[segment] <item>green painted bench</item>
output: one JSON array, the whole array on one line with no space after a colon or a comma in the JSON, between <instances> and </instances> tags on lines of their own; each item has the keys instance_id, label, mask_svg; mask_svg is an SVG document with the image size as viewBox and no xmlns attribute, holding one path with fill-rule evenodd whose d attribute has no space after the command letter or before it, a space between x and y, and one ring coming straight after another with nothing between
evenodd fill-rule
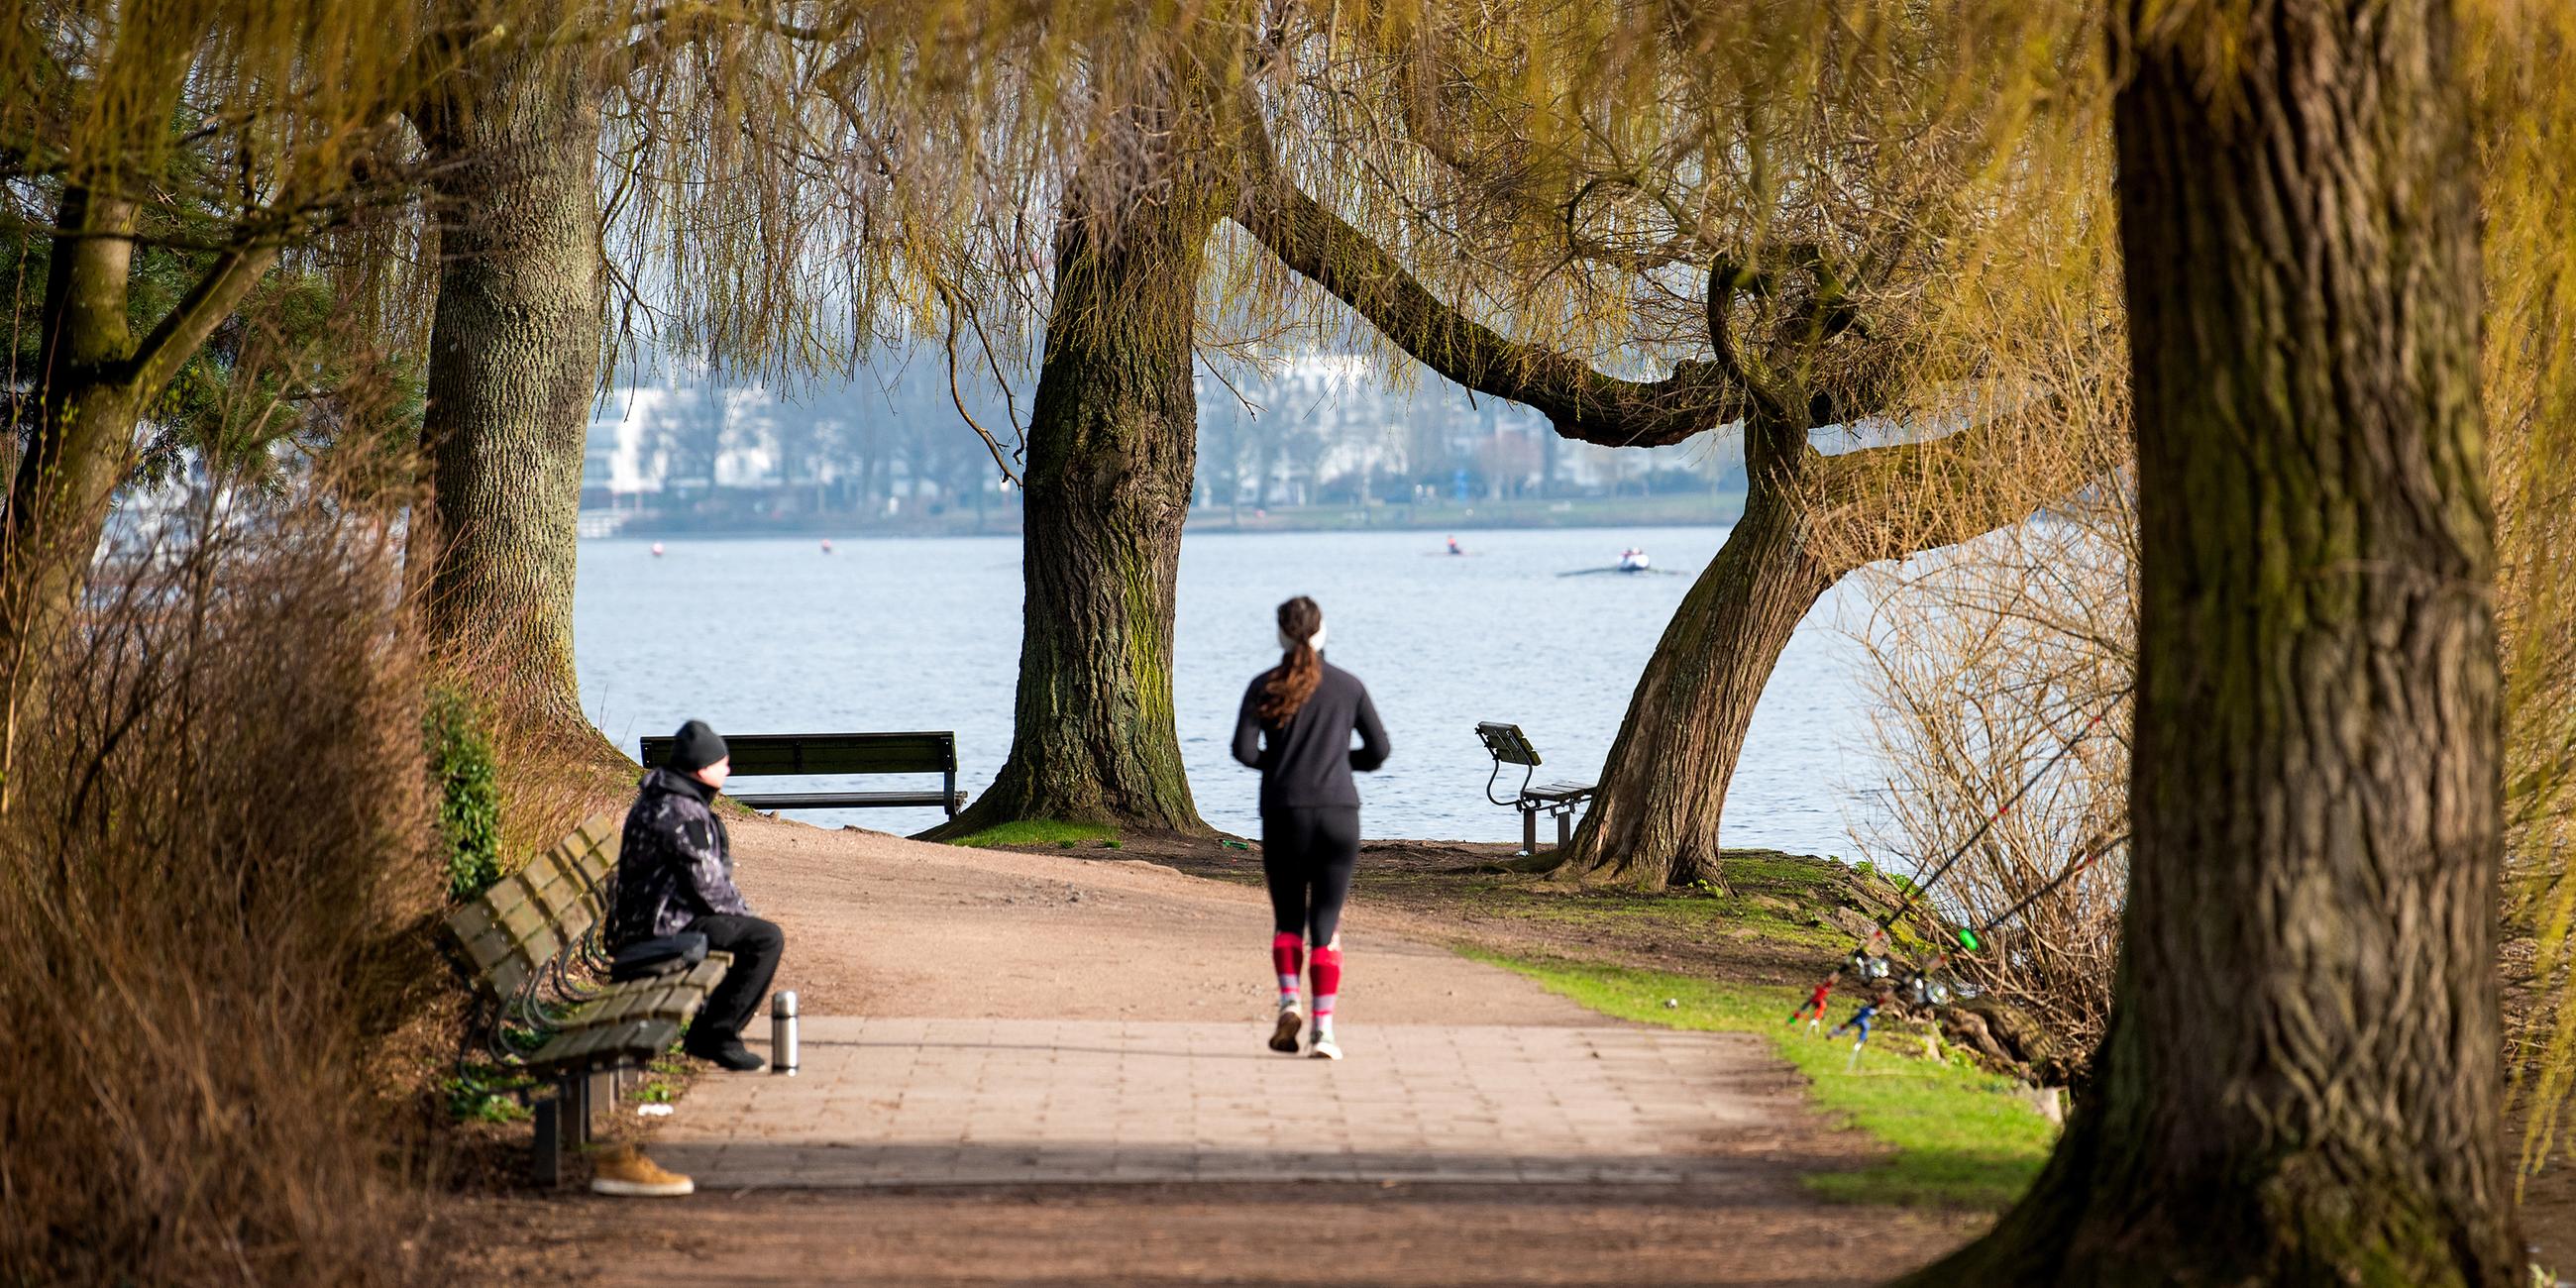
<instances>
[{"instance_id":1,"label":"green painted bench","mask_svg":"<svg viewBox=\"0 0 2576 1288\"><path fill-rule=\"evenodd\" d=\"M670 1048L730 963L726 954L712 953L696 966L626 983L606 982L607 957L600 941L621 837L616 818L593 816L562 841L451 914L446 922L448 954L475 999L458 1055L459 1075L479 1087L469 1071L476 1057L520 1079L507 1089L534 1108L536 1175L544 1185L559 1181L563 1152L588 1140L593 1107L613 1098L619 1073L646 1066ZM548 1086L552 1096L538 1099L532 1091Z\"/></svg>"}]
</instances>

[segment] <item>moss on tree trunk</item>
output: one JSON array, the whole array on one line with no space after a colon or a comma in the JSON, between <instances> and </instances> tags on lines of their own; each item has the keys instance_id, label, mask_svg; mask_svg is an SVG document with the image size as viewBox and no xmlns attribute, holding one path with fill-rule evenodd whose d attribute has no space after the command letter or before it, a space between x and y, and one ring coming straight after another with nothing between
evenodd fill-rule
<instances>
[{"instance_id":1,"label":"moss on tree trunk","mask_svg":"<svg viewBox=\"0 0 2576 1288\"><path fill-rule=\"evenodd\" d=\"M2149 27L2150 6L2131 6L2133 74L2115 104L2143 522L2140 637L2126 945L2097 1088L2032 1192L1984 1239L1912 1279L1917 1284L2518 1284L2520 1253L2501 1148L2495 941L2500 853L2498 678L2478 389L2476 189L2447 3L2280 0L2242 14L2243 31L2213 38L2208 12Z\"/></svg>"},{"instance_id":2,"label":"moss on tree trunk","mask_svg":"<svg viewBox=\"0 0 2576 1288\"><path fill-rule=\"evenodd\" d=\"M1056 283L1030 425L1024 513L1024 625L1012 747L995 783L939 835L963 835L1012 820L1061 819L1205 833L1183 772L1173 704L1172 656L1179 544L1195 467L1196 404L1190 369L1198 274L1218 208L1185 181L1127 203L1111 218L1090 205L1068 210L1058 237Z\"/></svg>"},{"instance_id":3,"label":"moss on tree trunk","mask_svg":"<svg viewBox=\"0 0 2576 1288\"><path fill-rule=\"evenodd\" d=\"M431 333L423 444L434 497L435 558L427 581L429 623L435 638L501 687L508 718L549 730L597 751L607 748L581 711L573 650L573 616L580 484L605 328L594 171L600 138L599 96L582 75L537 51L517 49L470 66L444 98L419 114L437 206L444 218L438 298Z\"/></svg>"}]
</instances>

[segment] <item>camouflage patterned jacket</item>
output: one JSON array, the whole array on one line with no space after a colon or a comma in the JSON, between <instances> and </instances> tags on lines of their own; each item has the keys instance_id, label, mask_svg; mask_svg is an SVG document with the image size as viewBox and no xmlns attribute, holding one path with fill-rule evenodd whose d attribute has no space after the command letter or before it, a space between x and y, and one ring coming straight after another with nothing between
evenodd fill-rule
<instances>
[{"instance_id":1,"label":"camouflage patterned jacket","mask_svg":"<svg viewBox=\"0 0 2576 1288\"><path fill-rule=\"evenodd\" d=\"M680 933L695 918L709 914L749 915L750 909L733 882L728 836L711 806L715 791L692 777L657 768L647 773L624 825L609 937L611 949L637 940Z\"/></svg>"}]
</instances>

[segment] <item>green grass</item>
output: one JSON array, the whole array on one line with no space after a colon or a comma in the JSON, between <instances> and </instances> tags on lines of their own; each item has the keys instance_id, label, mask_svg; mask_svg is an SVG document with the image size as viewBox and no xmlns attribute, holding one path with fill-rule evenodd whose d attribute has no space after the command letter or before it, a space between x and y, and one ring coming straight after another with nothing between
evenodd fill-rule
<instances>
[{"instance_id":1,"label":"green grass","mask_svg":"<svg viewBox=\"0 0 2576 1288\"><path fill-rule=\"evenodd\" d=\"M1818 1193L1836 1200L1999 1210L2009 1204L2032 1181L2055 1141L2056 1130L2014 1092L2012 1081L1966 1064L1897 1054L1901 1050L1922 1051L1919 1033L1880 1025L1855 1071L1849 1068L1849 1039L1828 1041L1783 1023L1804 996L1804 990L1720 983L1687 976L1590 963L1509 957L1471 951L1468 955L1525 975L1553 991L1605 1015L1680 1029L1759 1033L1808 1078L1816 1104L1896 1150L1892 1157L1858 1170L1812 1175L1805 1182ZM1848 1017L1853 1005L1847 994L1837 994L1833 1020Z\"/></svg>"},{"instance_id":2,"label":"green grass","mask_svg":"<svg viewBox=\"0 0 2576 1288\"><path fill-rule=\"evenodd\" d=\"M1108 848L1116 848L1117 830L1114 826L1041 820L1029 820L1004 823L949 842L954 845L976 848L1011 846L1056 846L1070 848L1088 843L1113 843Z\"/></svg>"},{"instance_id":3,"label":"green grass","mask_svg":"<svg viewBox=\"0 0 2576 1288\"><path fill-rule=\"evenodd\" d=\"M1852 919L1864 923L1893 908L1901 895L1889 874L1831 859L1748 849L1725 852L1721 883L1701 882L1664 891L1647 892L1604 886L1535 888L1526 880L1498 876L1477 878L1448 873L1362 876L1364 886L1435 888L1465 901L1480 915L1501 919L1614 929L1665 930L1696 936L1762 942L1829 961L1853 946ZM1892 941L1902 955L1925 956L1932 946L1915 931L1910 919L1893 930Z\"/></svg>"}]
</instances>

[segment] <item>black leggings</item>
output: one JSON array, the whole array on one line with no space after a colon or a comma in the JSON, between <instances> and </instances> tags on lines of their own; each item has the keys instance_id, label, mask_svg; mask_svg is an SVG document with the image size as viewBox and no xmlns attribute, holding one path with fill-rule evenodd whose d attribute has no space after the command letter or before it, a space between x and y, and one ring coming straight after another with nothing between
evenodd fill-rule
<instances>
[{"instance_id":1,"label":"black leggings","mask_svg":"<svg viewBox=\"0 0 2576 1288\"><path fill-rule=\"evenodd\" d=\"M1351 807L1275 809L1262 814L1263 869L1274 912L1276 932L1302 935L1315 946L1332 943L1348 893L1359 847L1359 810Z\"/></svg>"}]
</instances>

